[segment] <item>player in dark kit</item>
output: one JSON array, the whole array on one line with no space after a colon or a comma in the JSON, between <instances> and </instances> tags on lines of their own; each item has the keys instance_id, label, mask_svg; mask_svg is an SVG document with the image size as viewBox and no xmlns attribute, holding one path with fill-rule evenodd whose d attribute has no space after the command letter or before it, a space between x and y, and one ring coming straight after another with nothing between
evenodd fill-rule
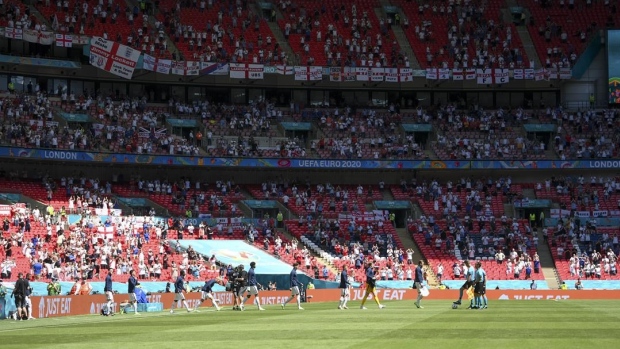
<instances>
[{"instance_id":1,"label":"player in dark kit","mask_svg":"<svg viewBox=\"0 0 620 349\"><path fill-rule=\"evenodd\" d=\"M283 310L288 302L289 303L292 299L296 299L298 307L298 310L305 310L301 307L300 286L303 287L303 285L298 281L297 276L297 271L298 263L294 263L292 271L290 273L290 287L291 295L285 302L281 304Z\"/></svg>"},{"instance_id":2,"label":"player in dark kit","mask_svg":"<svg viewBox=\"0 0 620 349\"><path fill-rule=\"evenodd\" d=\"M378 306L379 310L385 308L385 306L381 304L377 295L376 290L376 279L375 268L372 262L367 263L366 276L366 286L365 284L366 289L361 304L360 309L364 310L368 309L364 306L368 297L371 295L374 300Z\"/></svg>"},{"instance_id":3,"label":"player in dark kit","mask_svg":"<svg viewBox=\"0 0 620 349\"><path fill-rule=\"evenodd\" d=\"M243 299L242 306L243 307L246 301L250 299L253 295L255 297L254 304L259 308L257 309L261 311L265 310L261 306L258 294L258 287L260 286L257 281L255 272L256 264L255 262L251 262L249 271L247 273L247 284L246 289L247 297Z\"/></svg>"},{"instance_id":4,"label":"player in dark kit","mask_svg":"<svg viewBox=\"0 0 620 349\"><path fill-rule=\"evenodd\" d=\"M15 284L12 294L14 298L16 307L16 312L17 320L28 320L28 315L26 305L26 299L27 291L30 286L28 280L23 278L23 273L18 273L18 279Z\"/></svg>"},{"instance_id":5,"label":"player in dark kit","mask_svg":"<svg viewBox=\"0 0 620 349\"><path fill-rule=\"evenodd\" d=\"M340 277L340 281L339 288L341 292L340 301L338 309L347 309L347 303L350 297L350 293L351 283L348 276L347 271L347 266L343 266L342 271Z\"/></svg>"},{"instance_id":6,"label":"player in dark kit","mask_svg":"<svg viewBox=\"0 0 620 349\"><path fill-rule=\"evenodd\" d=\"M247 284L248 272L244 270L244 266L239 264L238 269L238 275L236 280L238 284L238 287L236 295L236 302L238 305L240 310L244 312L245 308L243 302L244 295L247 289Z\"/></svg>"},{"instance_id":7,"label":"player in dark kit","mask_svg":"<svg viewBox=\"0 0 620 349\"><path fill-rule=\"evenodd\" d=\"M465 261L464 263L466 267L466 270L464 270L465 274L465 282L461 287L459 291L459 299L456 301L452 303L460 306L463 295L464 292L468 290L472 287L474 286L475 270L473 266L471 266L469 261ZM473 299L472 302L473 304Z\"/></svg>"},{"instance_id":8,"label":"player in dark kit","mask_svg":"<svg viewBox=\"0 0 620 349\"><path fill-rule=\"evenodd\" d=\"M170 314L174 313L175 306L179 307L178 306L181 301L183 305L186 308L187 312L191 312L191 310L185 299L184 293L185 289L185 283L184 279L185 275L185 270L181 270L180 274L174 284L175 288L175 297L171 307Z\"/></svg>"},{"instance_id":9,"label":"player in dark kit","mask_svg":"<svg viewBox=\"0 0 620 349\"><path fill-rule=\"evenodd\" d=\"M218 277L218 278L206 281L202 288L201 287L202 294L200 302L196 304L193 310L199 312L198 308L206 299L210 299L212 302L217 311L221 310L218 304L218 300L214 296L213 291L213 287L217 284L224 287L224 283L222 279Z\"/></svg>"},{"instance_id":10,"label":"player in dark kit","mask_svg":"<svg viewBox=\"0 0 620 349\"><path fill-rule=\"evenodd\" d=\"M233 310L237 310L241 309L239 307L240 303L238 298L237 295L239 293L239 289L240 285L238 281L239 274L239 270L238 267L234 267L236 268L231 269L227 276L230 283L230 291L232 292L233 296Z\"/></svg>"}]
</instances>

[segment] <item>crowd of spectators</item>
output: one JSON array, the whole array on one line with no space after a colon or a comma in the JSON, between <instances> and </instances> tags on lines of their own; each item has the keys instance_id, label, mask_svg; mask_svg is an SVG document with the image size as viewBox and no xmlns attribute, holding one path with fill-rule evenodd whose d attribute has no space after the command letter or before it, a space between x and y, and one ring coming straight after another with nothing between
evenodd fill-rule
<instances>
[{"instance_id":1,"label":"crowd of spectators","mask_svg":"<svg viewBox=\"0 0 620 349\"><path fill-rule=\"evenodd\" d=\"M562 160L566 159L599 158L611 158L617 155L617 145L620 140L620 133L618 132L620 119L620 113L616 110L581 110L574 112L560 110L558 113L553 115L553 119L558 121L558 127L553 140L555 150Z\"/></svg>"},{"instance_id":2,"label":"crowd of spectators","mask_svg":"<svg viewBox=\"0 0 620 349\"><path fill-rule=\"evenodd\" d=\"M438 135L434 149L440 158L457 159L495 159L499 158L518 159L543 158L548 145L542 140L526 138L518 128L532 118L531 114L520 108L513 110L507 110L501 109L493 111L488 111L474 105L468 110L458 110L452 104L440 108L437 113L438 125L443 134Z\"/></svg>"},{"instance_id":3,"label":"crowd of spectators","mask_svg":"<svg viewBox=\"0 0 620 349\"><path fill-rule=\"evenodd\" d=\"M540 273L540 261L536 252L538 245L537 231L531 225L508 217L504 215L499 218L491 217L479 217L476 221L467 216L463 218L449 215L440 221L435 221L431 216L409 221L410 231L414 234L422 234L424 238L424 244L433 248L438 256L450 256L460 260L474 260L479 259L494 260L499 264L505 264L506 270L506 277L516 279L523 278L528 279L532 277L532 272ZM447 266L441 265L441 268L452 267L453 277L458 278L464 275L462 266L456 262L453 266Z\"/></svg>"},{"instance_id":4,"label":"crowd of spectators","mask_svg":"<svg viewBox=\"0 0 620 349\"><path fill-rule=\"evenodd\" d=\"M21 1L8 0L4 2L2 8L0 8L1 13L0 21L0 25L4 27L22 29L34 29L45 30L46 28L45 23L39 23L34 15L32 15L29 7L21 3Z\"/></svg>"},{"instance_id":5,"label":"crowd of spectators","mask_svg":"<svg viewBox=\"0 0 620 349\"><path fill-rule=\"evenodd\" d=\"M562 210L583 211L592 209L596 211L601 210L620 209L620 202L617 195L620 190L620 184L615 177L591 176L587 178L583 174L576 177L559 177L554 176L545 180L546 181L536 183L535 190L538 197L546 197L558 200Z\"/></svg>"},{"instance_id":6,"label":"crowd of spectators","mask_svg":"<svg viewBox=\"0 0 620 349\"><path fill-rule=\"evenodd\" d=\"M248 9L245 3L239 2L235 5L209 1L192 2L193 4L176 1L163 4L159 18L168 35L183 52L186 60L214 62L223 61L234 63L241 62L249 62L261 64L286 64L288 59L286 53L280 49L279 45L262 23L265 20ZM204 18L198 20L194 12L205 13ZM172 4L172 8L166 8Z\"/></svg>"},{"instance_id":7,"label":"crowd of spectators","mask_svg":"<svg viewBox=\"0 0 620 349\"><path fill-rule=\"evenodd\" d=\"M157 196L164 195L171 198L170 203L174 206L178 206L186 218L199 217L201 213L221 211L229 211L234 217L237 213L237 205L230 199L242 196L240 186L235 183L234 178L230 178L227 180L217 180L212 184L198 180L194 180L188 177L183 177L178 180L158 179L145 179L137 176L132 178L131 190L140 193Z\"/></svg>"},{"instance_id":8,"label":"crowd of spectators","mask_svg":"<svg viewBox=\"0 0 620 349\"><path fill-rule=\"evenodd\" d=\"M535 36L536 46L542 62L544 58L544 64L547 68L554 67L572 67L576 61L578 56L594 36L600 33L604 37L603 28L611 28L615 26L615 15L618 4L612 1L607 0L598 2L586 1L582 3L573 1L564 1L554 2L550 1L530 2L532 9L528 24L530 35ZM582 17L580 20L565 22L557 19L578 13Z\"/></svg>"},{"instance_id":9,"label":"crowd of spectators","mask_svg":"<svg viewBox=\"0 0 620 349\"><path fill-rule=\"evenodd\" d=\"M510 176L496 179L490 177L474 179L466 176L454 181L449 180L442 184L436 180L419 182L415 179L409 182L405 178L401 179L398 190L410 197L416 197L422 202L432 202L432 209L425 210L429 220L457 215L481 219L492 218L498 213L493 210L492 203L495 197L499 195L506 196L510 202L520 195L512 187L512 180Z\"/></svg>"},{"instance_id":10,"label":"crowd of spectators","mask_svg":"<svg viewBox=\"0 0 620 349\"><path fill-rule=\"evenodd\" d=\"M147 106L146 99L124 99L120 101L113 101L111 97L94 97L87 93L77 97L74 91L69 91L65 85L60 87L49 96L39 90L38 85L32 88L29 81L29 93L5 96L0 102L0 111L4 116L0 133L2 140L9 144L29 147L78 150L119 151L149 154L197 155L201 152L193 137L183 137L169 134L166 128L165 121L169 114L152 110ZM87 114L91 119L87 122L58 121L63 117L54 115L62 111Z\"/></svg>"},{"instance_id":11,"label":"crowd of spectators","mask_svg":"<svg viewBox=\"0 0 620 349\"><path fill-rule=\"evenodd\" d=\"M414 38L422 45L426 45L425 54L425 61L428 66L459 69L488 67L495 68L530 68L531 63L527 62L518 41L513 38L513 26L498 19L497 14L488 14L488 5L471 2L462 5L454 2L433 1L419 5L417 16L421 22L413 27L414 35L410 35L410 41ZM437 45L433 42L445 42L447 45ZM412 12L404 15L416 16ZM405 30L410 30L406 24Z\"/></svg>"},{"instance_id":12,"label":"crowd of spectators","mask_svg":"<svg viewBox=\"0 0 620 349\"><path fill-rule=\"evenodd\" d=\"M124 216L113 214L104 219L90 211L82 212L80 220L70 226L67 217L54 210L39 213L38 209L30 210L25 209L14 214L11 222L7 217L3 223L1 242L3 248L3 257L2 269L3 277L10 278L12 270L17 266L14 260L24 258L30 266L34 280L49 279L68 281L76 279L102 279L110 269L115 276L128 276L130 269L135 269L140 280L165 280L177 277L180 270L186 270L191 277L198 279L208 271L217 270L217 260L215 256L201 256L190 246L184 251L179 244L169 244L167 240L177 236L168 236L169 232L180 227L188 233L190 224L184 225L185 219L172 219L168 221L160 221L150 216ZM202 223L199 229L206 229ZM14 255L15 247L19 252ZM35 220L40 214L40 220Z\"/></svg>"},{"instance_id":13,"label":"crowd of spectators","mask_svg":"<svg viewBox=\"0 0 620 349\"><path fill-rule=\"evenodd\" d=\"M570 277L577 279L601 279L616 276L618 272L617 257L620 252L618 243L619 235L616 229L598 226L595 218L586 220L576 217L558 219L556 226L551 228L545 228L545 234L549 235L550 245L556 258L563 261L568 261L568 270Z\"/></svg>"},{"instance_id":14,"label":"crowd of spectators","mask_svg":"<svg viewBox=\"0 0 620 349\"><path fill-rule=\"evenodd\" d=\"M393 37L391 30L391 18L377 18L370 7L358 4L344 5L334 5L332 9L323 4L300 3L281 0L278 5L285 19L280 22L285 37L296 52L301 51L298 55L301 63L310 65L317 64L332 66L343 66L389 67L404 64L404 56L400 51L397 41Z\"/></svg>"},{"instance_id":15,"label":"crowd of spectators","mask_svg":"<svg viewBox=\"0 0 620 349\"><path fill-rule=\"evenodd\" d=\"M149 105L146 97L140 98L94 96L86 90L79 95L62 85L48 95L30 80L27 93L5 95L0 100L0 112L4 116L0 125L0 139L6 144L28 147L122 152L145 154L193 155L208 154L213 156L302 158L307 157L361 159L512 159L546 159L552 157L548 151L552 147L560 159L612 158L617 152L619 112L612 110L587 110L567 111L560 107L526 110L522 108L486 110L477 105L461 110L452 103L425 109L421 107L404 114L398 105L391 104L385 109L356 108L308 109L299 113L317 121L318 133L292 137L281 136L277 124L287 117L273 102L261 99L242 105L197 101L187 104L171 98L167 107ZM165 121L171 118L202 120L196 127L180 135L173 134ZM523 124L537 121L554 124L558 128L549 135L523 133ZM403 123L428 123L437 130L435 135L402 131ZM89 118L88 122L73 122L58 113L85 113Z\"/></svg>"},{"instance_id":16,"label":"crowd of spectators","mask_svg":"<svg viewBox=\"0 0 620 349\"><path fill-rule=\"evenodd\" d=\"M394 105L390 105L385 113L366 108L358 111L346 106L342 111L338 108L331 110L314 110L314 114L317 119L319 127L325 136L321 138L312 140L310 145L312 153L321 157L338 158L356 158L360 159L369 158L379 159L394 158L425 158L424 147L420 142L416 142L413 134L404 134L400 132L399 127L402 121L402 117Z\"/></svg>"}]
</instances>

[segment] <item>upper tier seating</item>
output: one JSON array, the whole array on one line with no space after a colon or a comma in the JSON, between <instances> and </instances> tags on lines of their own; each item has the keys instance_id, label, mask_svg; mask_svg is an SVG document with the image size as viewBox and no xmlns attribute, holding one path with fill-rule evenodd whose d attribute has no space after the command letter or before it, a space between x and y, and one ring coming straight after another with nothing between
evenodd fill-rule
<instances>
[{"instance_id":1,"label":"upper tier seating","mask_svg":"<svg viewBox=\"0 0 620 349\"><path fill-rule=\"evenodd\" d=\"M90 36L98 36L127 45L146 53L165 58L172 58L167 48L166 38L161 31L149 24L149 15L140 9L137 3L134 5L121 0L100 1L102 2L69 0L59 1L45 1L39 0L35 6L38 11L52 24L52 29L57 32Z\"/></svg>"},{"instance_id":2,"label":"upper tier seating","mask_svg":"<svg viewBox=\"0 0 620 349\"><path fill-rule=\"evenodd\" d=\"M294 52L298 52L299 64L304 65L331 66L376 66L389 67L404 63L403 58L400 53L400 49L386 20L377 18L374 10L380 6L376 0L337 1L327 4L311 0L296 0L289 6L284 5L285 1L280 1L279 5L284 19L279 20L280 27Z\"/></svg>"},{"instance_id":3,"label":"upper tier seating","mask_svg":"<svg viewBox=\"0 0 620 349\"><path fill-rule=\"evenodd\" d=\"M561 66L572 67L580 54L584 51L592 37L602 29L616 27L620 22L617 9L618 5L615 1L575 1L575 6L569 6L569 1L551 1L525 0L521 4L526 6L532 16L527 26L528 30L543 65L547 67L552 66Z\"/></svg>"},{"instance_id":4,"label":"upper tier seating","mask_svg":"<svg viewBox=\"0 0 620 349\"><path fill-rule=\"evenodd\" d=\"M501 9L506 6L500 1L486 1L483 6L481 1L469 1L470 6L457 6L454 1L431 0L423 3L400 0L394 2L401 7L408 23L402 21L409 42L422 68L454 68L476 68L485 66L492 67L517 68L522 67L529 68L529 62L516 29L512 23L504 23L501 19Z\"/></svg>"},{"instance_id":5,"label":"upper tier seating","mask_svg":"<svg viewBox=\"0 0 620 349\"><path fill-rule=\"evenodd\" d=\"M158 18L167 29L167 33L186 60L214 62L219 61L244 63L275 63L280 61L281 53L266 22L240 2L236 6L231 2L227 3L215 1L211 8L207 3L204 10L200 7L200 2L194 2L192 6L187 6L188 2L173 0L160 0Z\"/></svg>"}]
</instances>

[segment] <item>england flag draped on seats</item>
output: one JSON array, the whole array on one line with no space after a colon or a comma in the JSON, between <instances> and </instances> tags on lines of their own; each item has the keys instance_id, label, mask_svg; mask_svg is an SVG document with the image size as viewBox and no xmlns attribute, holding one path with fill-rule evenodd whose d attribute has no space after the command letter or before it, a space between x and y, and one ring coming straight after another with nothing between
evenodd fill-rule
<instances>
[{"instance_id":1,"label":"england flag draped on seats","mask_svg":"<svg viewBox=\"0 0 620 349\"><path fill-rule=\"evenodd\" d=\"M200 74L198 75L229 75L229 73L230 69L228 64L217 63L209 62L201 62L200 65Z\"/></svg>"},{"instance_id":2,"label":"england flag draped on seats","mask_svg":"<svg viewBox=\"0 0 620 349\"><path fill-rule=\"evenodd\" d=\"M277 64L276 69L277 74L284 75L293 75L294 73L294 67L292 66L282 65L278 65Z\"/></svg>"},{"instance_id":3,"label":"england flag draped on seats","mask_svg":"<svg viewBox=\"0 0 620 349\"><path fill-rule=\"evenodd\" d=\"M44 45L52 45L55 40L55 34L51 31L47 31L28 29L23 29L23 40L28 42L33 43Z\"/></svg>"},{"instance_id":4,"label":"england flag draped on seats","mask_svg":"<svg viewBox=\"0 0 620 349\"><path fill-rule=\"evenodd\" d=\"M93 37L91 40L90 51L90 64L97 68L111 73L130 80L136 67L140 55L140 51L124 45L98 37Z\"/></svg>"},{"instance_id":5,"label":"england flag draped on seats","mask_svg":"<svg viewBox=\"0 0 620 349\"><path fill-rule=\"evenodd\" d=\"M340 67L331 67L329 71L330 71L330 81L335 82L341 82L342 80L342 68Z\"/></svg>"},{"instance_id":6,"label":"england flag draped on seats","mask_svg":"<svg viewBox=\"0 0 620 349\"><path fill-rule=\"evenodd\" d=\"M66 47L68 48L72 47L73 41L73 36L70 34L56 34L55 37L56 46L61 47Z\"/></svg>"},{"instance_id":7,"label":"england flag draped on seats","mask_svg":"<svg viewBox=\"0 0 620 349\"><path fill-rule=\"evenodd\" d=\"M452 79L455 81L463 81L464 79L464 74L462 69L453 69L452 72Z\"/></svg>"},{"instance_id":8,"label":"england flag draped on seats","mask_svg":"<svg viewBox=\"0 0 620 349\"><path fill-rule=\"evenodd\" d=\"M371 68L371 81L376 82L380 82L384 81L384 76L385 72L384 68L378 67L373 67L375 68Z\"/></svg>"},{"instance_id":9,"label":"england flag draped on seats","mask_svg":"<svg viewBox=\"0 0 620 349\"><path fill-rule=\"evenodd\" d=\"M408 82L413 81L413 70L410 68L385 68L385 81L394 83L399 82Z\"/></svg>"},{"instance_id":10,"label":"england flag draped on seats","mask_svg":"<svg viewBox=\"0 0 620 349\"><path fill-rule=\"evenodd\" d=\"M22 40L23 38L23 29L14 28L10 28L9 27L5 28L5 37L11 39L15 39Z\"/></svg>"},{"instance_id":11,"label":"england flag draped on seats","mask_svg":"<svg viewBox=\"0 0 620 349\"><path fill-rule=\"evenodd\" d=\"M485 85L488 84L492 84L493 82L493 76L492 69L488 68L489 69L478 69L476 70L477 80L477 84Z\"/></svg>"},{"instance_id":12,"label":"england flag draped on seats","mask_svg":"<svg viewBox=\"0 0 620 349\"><path fill-rule=\"evenodd\" d=\"M344 71L342 75L342 80L348 82L354 82L356 79L356 68L354 67L344 67Z\"/></svg>"},{"instance_id":13,"label":"england flag draped on seats","mask_svg":"<svg viewBox=\"0 0 620 349\"><path fill-rule=\"evenodd\" d=\"M172 60L156 58L147 54L143 54L143 69L163 74L170 74L172 67Z\"/></svg>"},{"instance_id":14,"label":"england flag draped on seats","mask_svg":"<svg viewBox=\"0 0 620 349\"><path fill-rule=\"evenodd\" d=\"M356 80L359 81L369 81L369 68L365 67L357 67L356 70Z\"/></svg>"},{"instance_id":15,"label":"england flag draped on seats","mask_svg":"<svg viewBox=\"0 0 620 349\"><path fill-rule=\"evenodd\" d=\"M395 83L400 81L399 74L399 69L397 68L385 68L384 74L385 76L385 81L388 82Z\"/></svg>"},{"instance_id":16,"label":"england flag draped on seats","mask_svg":"<svg viewBox=\"0 0 620 349\"><path fill-rule=\"evenodd\" d=\"M259 80L264 78L264 65L259 64L230 63L230 78L243 79L259 79Z\"/></svg>"},{"instance_id":17,"label":"england flag draped on seats","mask_svg":"<svg viewBox=\"0 0 620 349\"><path fill-rule=\"evenodd\" d=\"M429 80L437 80L438 78L438 69L436 68L427 68L426 71L426 79Z\"/></svg>"},{"instance_id":18,"label":"england flag draped on seats","mask_svg":"<svg viewBox=\"0 0 620 349\"><path fill-rule=\"evenodd\" d=\"M300 81L318 81L322 79L323 68L314 66L294 66L295 76L295 80Z\"/></svg>"},{"instance_id":19,"label":"england flag draped on seats","mask_svg":"<svg viewBox=\"0 0 620 349\"><path fill-rule=\"evenodd\" d=\"M528 80L533 80L534 78L534 69L529 68L524 70L524 78Z\"/></svg>"},{"instance_id":20,"label":"england flag draped on seats","mask_svg":"<svg viewBox=\"0 0 620 349\"><path fill-rule=\"evenodd\" d=\"M176 75L191 76L195 76L199 74L200 68L200 62L194 61L174 61L172 64L171 72Z\"/></svg>"},{"instance_id":21,"label":"england flag draped on seats","mask_svg":"<svg viewBox=\"0 0 620 349\"><path fill-rule=\"evenodd\" d=\"M509 82L509 69L505 69L497 68L494 71L494 83L497 84L505 84Z\"/></svg>"},{"instance_id":22,"label":"england flag draped on seats","mask_svg":"<svg viewBox=\"0 0 620 349\"><path fill-rule=\"evenodd\" d=\"M514 69L513 72L513 79L518 80L523 80L524 78L524 69Z\"/></svg>"}]
</instances>

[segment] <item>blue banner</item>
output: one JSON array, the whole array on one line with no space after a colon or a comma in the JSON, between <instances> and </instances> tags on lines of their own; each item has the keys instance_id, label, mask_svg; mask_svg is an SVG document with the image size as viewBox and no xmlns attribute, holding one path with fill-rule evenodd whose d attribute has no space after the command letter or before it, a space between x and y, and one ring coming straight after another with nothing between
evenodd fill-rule
<instances>
[{"instance_id":1,"label":"blue banner","mask_svg":"<svg viewBox=\"0 0 620 349\"><path fill-rule=\"evenodd\" d=\"M547 208L551 207L551 200L545 199L532 199L526 198L522 200L517 200L513 203L514 207L521 208Z\"/></svg>"},{"instance_id":2,"label":"blue banner","mask_svg":"<svg viewBox=\"0 0 620 349\"><path fill-rule=\"evenodd\" d=\"M308 122L280 122L281 126L287 131L310 131L312 128L312 124Z\"/></svg>"},{"instance_id":3,"label":"blue banner","mask_svg":"<svg viewBox=\"0 0 620 349\"><path fill-rule=\"evenodd\" d=\"M118 200L124 204L130 207L143 207L148 206L145 198L132 198L118 197Z\"/></svg>"},{"instance_id":4,"label":"blue banner","mask_svg":"<svg viewBox=\"0 0 620 349\"><path fill-rule=\"evenodd\" d=\"M405 201L399 200L401 201L374 201L374 204L377 209L381 210L402 209L407 209L411 207L411 203L409 201Z\"/></svg>"},{"instance_id":5,"label":"blue banner","mask_svg":"<svg viewBox=\"0 0 620 349\"><path fill-rule=\"evenodd\" d=\"M166 122L172 126L174 127L178 127L193 128L198 127L197 120L193 119L167 119Z\"/></svg>"},{"instance_id":6,"label":"blue banner","mask_svg":"<svg viewBox=\"0 0 620 349\"><path fill-rule=\"evenodd\" d=\"M68 122L86 123L91 121L87 114L73 113L60 112L60 116Z\"/></svg>"},{"instance_id":7,"label":"blue banner","mask_svg":"<svg viewBox=\"0 0 620 349\"><path fill-rule=\"evenodd\" d=\"M73 69L77 69L81 68L81 64L78 62L61 60L27 57L14 56L2 55L0 53L0 63L8 63L24 65L38 66L60 68Z\"/></svg>"},{"instance_id":8,"label":"blue banner","mask_svg":"<svg viewBox=\"0 0 620 349\"><path fill-rule=\"evenodd\" d=\"M0 157L45 160L59 160L66 161L129 164L185 166L216 167L250 167L273 168L314 169L431 169L437 170L462 169L557 169L562 168L585 169L620 169L620 159L610 160L572 160L568 161L554 160L538 160L534 161L506 160L502 161L438 160L351 160L331 159L245 158L194 156L157 155L92 152L65 150L35 149L16 147L0 147Z\"/></svg>"},{"instance_id":9,"label":"blue banner","mask_svg":"<svg viewBox=\"0 0 620 349\"><path fill-rule=\"evenodd\" d=\"M278 207L277 202L278 201L270 200L244 200L243 203L252 209L261 209L274 208L274 209Z\"/></svg>"},{"instance_id":10,"label":"blue banner","mask_svg":"<svg viewBox=\"0 0 620 349\"><path fill-rule=\"evenodd\" d=\"M403 130L406 132L432 132L433 128L431 124L402 124Z\"/></svg>"},{"instance_id":11,"label":"blue banner","mask_svg":"<svg viewBox=\"0 0 620 349\"><path fill-rule=\"evenodd\" d=\"M21 201L21 194L13 193L0 193L0 199L13 203L17 203Z\"/></svg>"}]
</instances>

